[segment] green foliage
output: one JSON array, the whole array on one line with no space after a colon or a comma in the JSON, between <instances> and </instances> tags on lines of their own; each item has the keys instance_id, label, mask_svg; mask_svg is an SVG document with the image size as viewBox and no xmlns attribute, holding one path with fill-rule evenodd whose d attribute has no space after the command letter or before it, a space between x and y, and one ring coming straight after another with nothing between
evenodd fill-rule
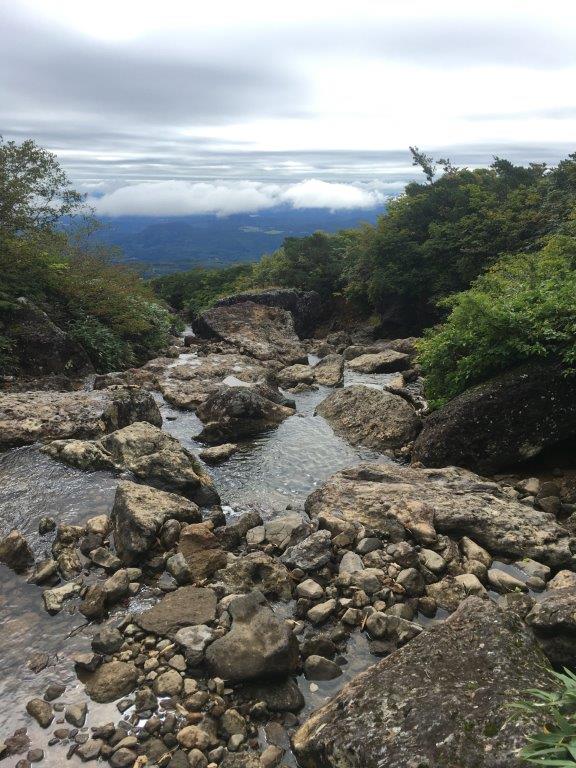
<instances>
[{"instance_id":1,"label":"green foliage","mask_svg":"<svg viewBox=\"0 0 576 768\"><path fill-rule=\"evenodd\" d=\"M250 277L253 265L242 264L222 269L215 269L197 268L186 272L169 275L152 280L151 284L156 294L176 310L187 309L193 317L210 306L220 297L231 294L251 285Z\"/></svg>"},{"instance_id":2,"label":"green foliage","mask_svg":"<svg viewBox=\"0 0 576 768\"><path fill-rule=\"evenodd\" d=\"M71 337L84 348L91 360L96 370L101 373L111 372L129 366L135 362L134 355L129 344L121 340L119 336L95 318L90 316L74 319L68 326L68 331Z\"/></svg>"},{"instance_id":3,"label":"green foliage","mask_svg":"<svg viewBox=\"0 0 576 768\"><path fill-rule=\"evenodd\" d=\"M567 669L562 673L551 673L559 685L557 690L547 691L532 689L527 692L531 698L523 701L512 703L511 707L523 714L543 716L546 718L546 725L544 729L530 738L520 754L522 758L528 762L544 766L558 766L558 768L573 768L576 764L576 675Z\"/></svg>"},{"instance_id":4,"label":"green foliage","mask_svg":"<svg viewBox=\"0 0 576 768\"><path fill-rule=\"evenodd\" d=\"M445 324L428 331L420 345L420 361L427 379L426 388L432 403L437 406L468 388L512 367L530 360L549 358L559 360L567 371L573 370L576 362L576 238L568 235L553 235L539 251L506 256L475 281L470 289L444 300L443 304L452 310Z\"/></svg>"}]
</instances>

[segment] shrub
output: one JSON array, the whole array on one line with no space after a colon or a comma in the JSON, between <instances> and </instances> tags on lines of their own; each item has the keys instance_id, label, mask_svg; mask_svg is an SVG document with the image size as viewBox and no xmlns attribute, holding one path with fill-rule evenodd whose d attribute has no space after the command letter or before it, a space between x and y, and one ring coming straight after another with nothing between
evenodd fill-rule
<instances>
[{"instance_id":1,"label":"shrub","mask_svg":"<svg viewBox=\"0 0 576 768\"><path fill-rule=\"evenodd\" d=\"M92 316L85 316L71 322L68 329L70 337L84 348L98 373L105 373L117 370L130 365L134 362L134 355L129 344L123 341L112 331Z\"/></svg>"}]
</instances>

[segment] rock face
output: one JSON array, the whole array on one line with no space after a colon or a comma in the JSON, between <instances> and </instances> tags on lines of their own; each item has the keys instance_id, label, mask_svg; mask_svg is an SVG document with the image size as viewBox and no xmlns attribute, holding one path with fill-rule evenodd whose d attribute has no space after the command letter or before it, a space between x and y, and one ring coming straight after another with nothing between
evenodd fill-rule
<instances>
[{"instance_id":1,"label":"rock face","mask_svg":"<svg viewBox=\"0 0 576 768\"><path fill-rule=\"evenodd\" d=\"M546 447L574 435L576 431L576 377L567 377L555 366L533 365L512 371L465 392L426 418L422 431L414 447L413 459L431 467L453 465L464 466L483 473L491 473L534 457Z\"/></svg>"},{"instance_id":2,"label":"rock face","mask_svg":"<svg viewBox=\"0 0 576 768\"><path fill-rule=\"evenodd\" d=\"M197 408L197 414L204 424L204 429L197 439L210 444L216 444L228 440L233 440L253 436L276 426L294 413L293 409L274 402L260 393L257 388L241 386L223 386Z\"/></svg>"},{"instance_id":3,"label":"rock face","mask_svg":"<svg viewBox=\"0 0 576 768\"><path fill-rule=\"evenodd\" d=\"M410 364L410 357L406 354L391 349L376 353L364 354L354 358L348 362L348 368L360 373L391 373L404 370L408 368Z\"/></svg>"},{"instance_id":4,"label":"rock face","mask_svg":"<svg viewBox=\"0 0 576 768\"><path fill-rule=\"evenodd\" d=\"M54 458L82 469L115 469L121 471L129 470L137 477L156 487L181 493L203 506L217 503L219 499L210 477L193 454L184 448L177 439L148 423L138 422L112 433L96 441L60 440L48 444L43 450Z\"/></svg>"},{"instance_id":5,"label":"rock face","mask_svg":"<svg viewBox=\"0 0 576 768\"><path fill-rule=\"evenodd\" d=\"M313 371L316 383L320 385L332 387L338 387L342 385L344 372L344 357L339 354L329 354L323 358L314 366Z\"/></svg>"},{"instance_id":6,"label":"rock face","mask_svg":"<svg viewBox=\"0 0 576 768\"><path fill-rule=\"evenodd\" d=\"M461 768L521 768L524 764L516 753L526 742L527 736L537 731L541 723L532 718L521 720L513 717L508 706L511 701L522 698L529 687L554 688L548 666L538 646L515 615L501 612L489 601L469 597L450 618L412 640L405 646L354 679L300 728L293 737L293 745L302 768L406 768L410 766L457 766Z\"/></svg>"},{"instance_id":7,"label":"rock face","mask_svg":"<svg viewBox=\"0 0 576 768\"><path fill-rule=\"evenodd\" d=\"M135 622L144 630L158 635L173 637L182 627L206 624L214 620L216 609L216 594L210 589L185 586L167 595L157 604L135 617Z\"/></svg>"},{"instance_id":8,"label":"rock face","mask_svg":"<svg viewBox=\"0 0 576 768\"><path fill-rule=\"evenodd\" d=\"M353 445L359 444L378 450L401 448L414 439L418 433L421 422L413 407L401 397L391 393L360 385L353 385L334 392L317 406L317 412L327 420L336 432L346 438Z\"/></svg>"},{"instance_id":9,"label":"rock face","mask_svg":"<svg viewBox=\"0 0 576 768\"><path fill-rule=\"evenodd\" d=\"M22 374L36 377L54 374L65 374L69 376L83 376L93 372L93 367L84 349L71 339L69 335L55 324L46 313L24 297L17 299L18 308L3 328L3 333L13 341L18 360L19 368Z\"/></svg>"},{"instance_id":10,"label":"rock face","mask_svg":"<svg viewBox=\"0 0 576 768\"><path fill-rule=\"evenodd\" d=\"M239 293L220 299L215 303L214 307L229 306L240 303L251 302L267 306L280 308L291 313L296 331L301 338L310 337L315 329L322 315L322 309L320 295L314 291L305 292L293 289L285 289L284 288Z\"/></svg>"},{"instance_id":11,"label":"rock face","mask_svg":"<svg viewBox=\"0 0 576 768\"><path fill-rule=\"evenodd\" d=\"M233 619L232 628L229 633L213 642L206 651L206 660L218 676L232 682L248 681L260 678L272 678L285 676L292 673L297 669L299 656L296 637L284 621L278 619L267 605L264 596L257 590L230 602L229 611Z\"/></svg>"},{"instance_id":12,"label":"rock face","mask_svg":"<svg viewBox=\"0 0 576 768\"><path fill-rule=\"evenodd\" d=\"M356 521L387 534L401 523L422 544L427 545L436 540L436 532L469 537L492 553L516 558L529 557L555 567L571 561L573 541L568 531L559 525L552 516L523 504L504 495L498 486L466 470L450 467L438 470L409 468L390 463L386 464L365 464L339 472L307 498L306 509L310 516L320 518L338 513L349 522Z\"/></svg>"},{"instance_id":13,"label":"rock face","mask_svg":"<svg viewBox=\"0 0 576 768\"><path fill-rule=\"evenodd\" d=\"M72 438L85 439L96 438L137 421L145 421L160 427L162 420L159 410L151 394L138 388L122 387L112 390L63 392L41 391L7 394L0 394L0 450L41 441Z\"/></svg>"},{"instance_id":14,"label":"rock face","mask_svg":"<svg viewBox=\"0 0 576 768\"><path fill-rule=\"evenodd\" d=\"M198 317L194 323L194 331L202 336L224 340L234 345L242 352L260 360L281 360L287 365L300 362L306 362L306 357L295 331L292 315L284 309L257 304L252 301L247 301L229 306L219 306L208 310Z\"/></svg>"},{"instance_id":15,"label":"rock face","mask_svg":"<svg viewBox=\"0 0 576 768\"><path fill-rule=\"evenodd\" d=\"M196 504L180 496L128 481L121 481L117 487L112 514L115 548L122 561L127 564L137 562L153 545L163 524L170 518L189 523L201 521L201 514Z\"/></svg>"}]
</instances>

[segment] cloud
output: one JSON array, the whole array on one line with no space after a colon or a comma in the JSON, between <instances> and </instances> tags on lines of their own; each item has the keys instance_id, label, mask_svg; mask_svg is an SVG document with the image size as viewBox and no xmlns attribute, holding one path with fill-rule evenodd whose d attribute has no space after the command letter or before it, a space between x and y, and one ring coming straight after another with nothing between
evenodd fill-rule
<instances>
[{"instance_id":1,"label":"cloud","mask_svg":"<svg viewBox=\"0 0 576 768\"><path fill-rule=\"evenodd\" d=\"M124 186L89 201L100 216L179 216L205 214L225 216L237 213L252 213L285 204L297 209L308 208L323 208L332 210L373 208L382 203L386 196L381 185L368 185L332 183L316 179L309 179L291 185L271 184L252 181L238 181L192 182L177 180L154 182L145 182ZM402 185L388 185L389 191L398 190Z\"/></svg>"}]
</instances>

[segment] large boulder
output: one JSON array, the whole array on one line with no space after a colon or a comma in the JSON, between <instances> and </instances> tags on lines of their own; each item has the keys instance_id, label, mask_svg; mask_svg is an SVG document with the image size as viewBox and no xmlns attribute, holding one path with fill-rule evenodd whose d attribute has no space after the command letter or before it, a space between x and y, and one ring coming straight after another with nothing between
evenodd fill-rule
<instances>
[{"instance_id":1,"label":"large boulder","mask_svg":"<svg viewBox=\"0 0 576 768\"><path fill-rule=\"evenodd\" d=\"M448 766L463 768L521 768L524 764L517 752L544 722L534 714L521 718L512 714L508 704L525 697L527 688L539 687L549 689L556 687L548 664L537 644L515 615L501 612L492 602L470 597L448 619L416 637L403 647L355 678L302 725L293 737L293 746L302 768L394 768Z\"/></svg>"},{"instance_id":2,"label":"large boulder","mask_svg":"<svg viewBox=\"0 0 576 768\"><path fill-rule=\"evenodd\" d=\"M426 418L422 431L414 446L413 459L431 467L454 465L467 467L482 473L492 473L533 458L545 448L576 434L576 376L567 376L559 367L542 364L532 364L512 371L466 391Z\"/></svg>"},{"instance_id":3,"label":"large boulder","mask_svg":"<svg viewBox=\"0 0 576 768\"><path fill-rule=\"evenodd\" d=\"M199 335L211 338L219 338L232 344L242 352L260 360L282 360L286 365L307 361L306 355L300 343L295 331L292 315L284 309L257 304L251 300L238 304L211 308L200 315L194 322L194 329Z\"/></svg>"},{"instance_id":4,"label":"large boulder","mask_svg":"<svg viewBox=\"0 0 576 768\"><path fill-rule=\"evenodd\" d=\"M84 391L65 392L39 391L16 393L0 393L0 450L41 441L75 438L80 439L96 438L137 421L145 421L160 427L163 419L151 393L135 387L120 387L114 389L88 392Z\"/></svg>"},{"instance_id":5,"label":"large boulder","mask_svg":"<svg viewBox=\"0 0 576 768\"><path fill-rule=\"evenodd\" d=\"M201 514L196 504L179 495L158 490L146 485L137 484L129 481L120 481L117 487L112 514L115 547L118 555L125 564L136 563L154 544L162 526L168 519L176 519L187 523L200 522Z\"/></svg>"},{"instance_id":6,"label":"large boulder","mask_svg":"<svg viewBox=\"0 0 576 768\"><path fill-rule=\"evenodd\" d=\"M20 374L27 376L40 377L53 374L80 377L93 372L93 366L85 350L64 331L54 323L46 313L26 298L22 297L16 301L17 308L11 312L3 327L3 334L12 340Z\"/></svg>"},{"instance_id":7,"label":"large boulder","mask_svg":"<svg viewBox=\"0 0 576 768\"><path fill-rule=\"evenodd\" d=\"M294 413L293 409L271 400L256 387L242 386L223 386L198 407L197 414L205 426L197 439L210 444L217 444L227 440L235 440L256 435L275 427ZM272 388L265 388L266 393Z\"/></svg>"},{"instance_id":8,"label":"large boulder","mask_svg":"<svg viewBox=\"0 0 576 768\"><path fill-rule=\"evenodd\" d=\"M210 505L218 502L219 498L213 486L212 480L196 457L181 445L175 437L145 422L137 422L114 432L96 441L58 440L46 445L43 449L46 453L56 459L85 470L94 469L112 469L131 472L138 478L155 487L180 493L201 505Z\"/></svg>"},{"instance_id":9,"label":"large boulder","mask_svg":"<svg viewBox=\"0 0 576 768\"><path fill-rule=\"evenodd\" d=\"M230 306L240 303L251 302L271 307L278 307L291 313L296 331L301 338L311 337L323 313L320 295L314 291L302 291L290 288L275 288L256 291L243 292L222 298L215 302L215 307Z\"/></svg>"},{"instance_id":10,"label":"large boulder","mask_svg":"<svg viewBox=\"0 0 576 768\"><path fill-rule=\"evenodd\" d=\"M353 445L361 445L378 450L395 449L405 446L415 438L420 428L421 421L412 405L397 394L360 385L353 385L333 392L317 406L317 412L327 420L336 432L344 437Z\"/></svg>"},{"instance_id":11,"label":"large boulder","mask_svg":"<svg viewBox=\"0 0 576 768\"><path fill-rule=\"evenodd\" d=\"M404 370L408 368L410 364L410 357L406 354L389 349L381 352L364 354L354 358L347 363L348 368L358 373L370 374L377 373L391 373Z\"/></svg>"},{"instance_id":12,"label":"large boulder","mask_svg":"<svg viewBox=\"0 0 576 768\"><path fill-rule=\"evenodd\" d=\"M490 482L467 470L451 467L440 469L419 469L402 466L391 462L386 464L366 464L344 470L336 474L307 498L306 509L311 517L322 518L337 513L349 522L359 522L369 528L387 533L400 523L426 546L435 541L436 532L468 537L493 553L516 559L527 556L556 568L572 561L572 540L568 531L557 523L553 516L528 506L506 495L496 483Z\"/></svg>"},{"instance_id":13,"label":"large boulder","mask_svg":"<svg viewBox=\"0 0 576 768\"><path fill-rule=\"evenodd\" d=\"M216 596L213 590L206 588L199 588L192 586L184 586L168 594L164 598L149 609L136 616L135 621L144 631L153 633L157 635L172 637L183 627L209 624L214 620L216 612Z\"/></svg>"},{"instance_id":14,"label":"large boulder","mask_svg":"<svg viewBox=\"0 0 576 768\"><path fill-rule=\"evenodd\" d=\"M254 591L249 594L236 598L230 603L229 611L233 619L232 628L227 634L213 642L206 651L206 661L217 676L234 683L262 678L284 677L295 672L298 666L299 657L298 642L293 632L283 620L276 617L268 605L262 593Z\"/></svg>"}]
</instances>

